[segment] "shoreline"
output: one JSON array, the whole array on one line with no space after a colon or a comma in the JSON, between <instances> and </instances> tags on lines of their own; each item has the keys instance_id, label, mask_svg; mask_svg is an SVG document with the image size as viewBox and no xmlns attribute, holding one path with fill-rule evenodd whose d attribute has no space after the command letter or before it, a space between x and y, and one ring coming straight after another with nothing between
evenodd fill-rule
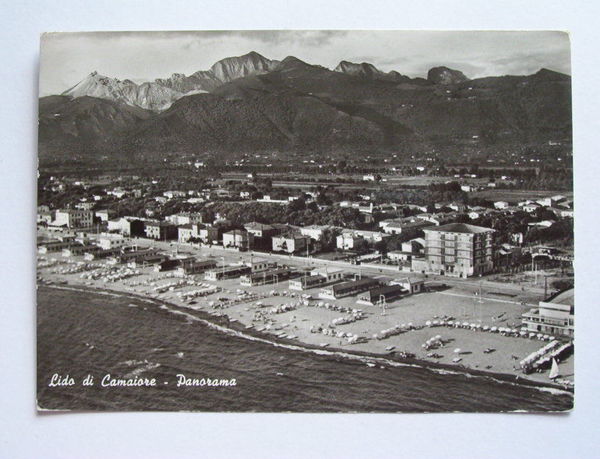
<instances>
[{"instance_id":1,"label":"shoreline","mask_svg":"<svg viewBox=\"0 0 600 459\"><path fill-rule=\"evenodd\" d=\"M281 346L291 350L315 353L349 361L359 362L363 364L375 363L393 367L410 366L441 374L445 373L490 379L499 383L516 385L541 390L557 391L565 395L574 396L574 388L535 380L506 373L487 371L470 368L463 365L452 365L430 361L414 357L400 357L393 351L381 353L358 350L351 350L330 346L326 348L296 339L283 338L273 334L260 331L253 327L247 327L237 319L231 319L226 313L212 314L206 311L190 308L176 304L168 300L150 297L126 291L107 288L94 287L69 283L63 284L46 280L44 283L36 283L37 287L43 287L59 289L80 291L98 294L109 294L126 298L131 298L151 303L158 307L166 305L178 313L190 315L217 330L248 340L258 341L275 346Z\"/></svg>"}]
</instances>

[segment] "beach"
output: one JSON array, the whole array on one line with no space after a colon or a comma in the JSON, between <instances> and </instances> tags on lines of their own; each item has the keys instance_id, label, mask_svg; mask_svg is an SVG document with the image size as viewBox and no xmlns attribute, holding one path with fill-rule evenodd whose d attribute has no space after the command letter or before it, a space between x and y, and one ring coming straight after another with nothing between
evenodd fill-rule
<instances>
[{"instance_id":1,"label":"beach","mask_svg":"<svg viewBox=\"0 0 600 459\"><path fill-rule=\"evenodd\" d=\"M379 307L357 304L355 296L334 300L317 299L319 288L298 292L288 290L287 282L242 288L237 278L211 282L205 280L203 275L188 276L189 285L172 285L185 281L169 272L156 272L150 267L136 270L137 275L112 282L81 278L83 271L69 274L56 272L81 265L81 261L50 254L40 257L39 277L46 282L121 292L164 301L188 310L202 312L245 330L272 339L353 353L363 353L400 359L407 356L430 365L450 368L456 371L484 372L518 381L554 386L546 371L525 375L519 367L519 361L548 343L534 339L504 336L500 334L446 326L432 326L436 322L447 319L454 322L513 328L520 325L520 315L531 306L491 295L476 297L468 291L457 287L445 288L408 296L387 304L384 312ZM218 287L218 292L188 301L182 301L182 293L198 290L198 285ZM561 376L573 380L573 359L569 358L560 363ZM341 325L334 325L337 319L352 317L352 310L361 312L363 318ZM395 326L402 328L401 332L380 340L374 337ZM441 345L432 349L424 349L423 344L435 337L440 337ZM292 310L281 312L275 309L283 305ZM43 267L52 260L59 264ZM331 334L324 334L322 330L330 330ZM240 294L248 297L240 300ZM309 294L314 299L306 300Z\"/></svg>"},{"instance_id":2,"label":"beach","mask_svg":"<svg viewBox=\"0 0 600 459\"><path fill-rule=\"evenodd\" d=\"M470 374L369 354L301 345L288 340L271 337L199 311L189 311L166 302L136 296L81 287L40 285L38 289L38 407L43 410L123 410L309 412L421 412L462 411L473 412L526 411L543 412L569 410L573 400L570 393L533 384L519 384L497 376ZM237 381L234 386L177 386L181 374L192 380L223 379ZM108 376L113 381L136 378L156 381L156 385L132 387L109 387L101 383ZM56 373L74 380L76 385L53 387L49 384ZM80 383L88 375L94 376L96 384L86 387Z\"/></svg>"}]
</instances>

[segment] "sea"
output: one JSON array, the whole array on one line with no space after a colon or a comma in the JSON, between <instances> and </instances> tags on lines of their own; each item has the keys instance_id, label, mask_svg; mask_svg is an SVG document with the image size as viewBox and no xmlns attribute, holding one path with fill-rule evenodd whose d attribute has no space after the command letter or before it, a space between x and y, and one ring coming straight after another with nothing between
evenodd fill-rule
<instances>
[{"instance_id":1,"label":"sea","mask_svg":"<svg viewBox=\"0 0 600 459\"><path fill-rule=\"evenodd\" d=\"M531 387L487 376L473 375L415 365L401 365L388 360L271 342L224 326L212 326L201 313L189 312L168 304L123 294L40 285L38 289L37 324L37 403L41 410L259 412L449 412L564 411L573 407L573 395L567 392L541 387ZM156 387L103 387L102 380L132 379L156 379ZM177 385L179 374L198 382L196 386ZM71 379L72 385L51 385L53 376L67 382ZM228 381L229 385L208 385L210 381Z\"/></svg>"}]
</instances>

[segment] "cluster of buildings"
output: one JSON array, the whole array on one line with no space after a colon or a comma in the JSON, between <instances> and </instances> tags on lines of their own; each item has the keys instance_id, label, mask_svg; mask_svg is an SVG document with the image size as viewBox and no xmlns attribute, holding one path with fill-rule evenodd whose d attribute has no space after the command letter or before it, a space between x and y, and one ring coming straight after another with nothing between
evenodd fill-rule
<instances>
[{"instance_id":1,"label":"cluster of buildings","mask_svg":"<svg viewBox=\"0 0 600 459\"><path fill-rule=\"evenodd\" d=\"M335 243L338 250L346 252L358 251L376 244L394 235L400 235L406 238L400 250L389 252L386 257L406 271L461 277L483 275L494 270L494 230L464 223L452 223L442 224L449 216L442 214L424 214L413 217L384 220L379 223L380 231L371 231L346 228L342 230L325 225L314 225L303 227L294 227L289 225L252 222L236 228L224 220L203 224L202 214L182 213L172 215L161 221L137 217L123 217L111 220L109 211L96 211L76 209L63 209L55 212L49 228L92 229L95 221L103 224L107 231L129 238L142 238L160 241L177 241L181 243L201 243L209 245L219 245L228 249L244 251L253 250L305 256L321 251L324 237L335 230ZM40 217L50 210L40 209Z\"/></svg>"},{"instance_id":2,"label":"cluster of buildings","mask_svg":"<svg viewBox=\"0 0 600 459\"><path fill-rule=\"evenodd\" d=\"M38 251L43 254L50 253L61 253L64 257L78 256L82 256L89 261L97 259L109 259L121 256L128 252L135 253L137 249L131 239L119 234L104 233L96 234L91 234L83 232L76 232L78 233L59 234L52 240L38 244Z\"/></svg>"},{"instance_id":3,"label":"cluster of buildings","mask_svg":"<svg viewBox=\"0 0 600 459\"><path fill-rule=\"evenodd\" d=\"M123 238L137 237L161 241L176 240L181 243L198 242L221 245L225 248L243 251L256 250L288 254L307 255L319 251L321 242L330 228L326 226L311 226L296 228L285 225L271 225L254 222L248 223L242 228L231 228L227 223L219 224L189 223L198 220L194 215L180 214L161 221L128 217L107 221L107 230L114 233L102 238L102 249L111 250L124 245ZM424 238L410 239L402 244L402 250L389 252L388 257L409 271L461 277L467 277L486 274L494 269L494 230L462 223L453 223L437 226L432 222L420 219L413 219L407 224L420 223L419 230L424 233ZM386 232L345 229L335 238L338 249L346 251L355 249L361 241L377 243L391 236ZM69 210L56 212L66 227L91 227L92 211Z\"/></svg>"},{"instance_id":4,"label":"cluster of buildings","mask_svg":"<svg viewBox=\"0 0 600 459\"><path fill-rule=\"evenodd\" d=\"M93 230L118 234L128 238L142 238L159 241L177 241L181 243L200 243L243 251L248 250L307 256L321 251L326 246L329 251L333 246L348 257L357 257L378 247L377 244L394 237L402 240L401 249L374 253L381 261L398 265L400 270L460 277L479 276L490 272L498 265L499 256L508 261L514 252L514 247L496 246L493 229L462 222L472 222L491 215L507 215L519 211L537 215L538 209L544 209L544 220L529 222L529 227L546 228L554 224L552 213L557 219L573 217L573 202L564 196L558 195L535 200L525 200L512 204L506 201L498 201L487 207L466 205L460 202L439 202L429 208L422 206L392 203L374 204L366 194L361 202L342 201L338 206L357 208L372 230L333 227L326 225L297 226L252 222L235 227L222 215L208 221L201 212L182 212L167 216L162 220L138 217L115 217L111 211L100 208L95 196L87 196L71 208L52 210L46 206L38 207L38 223L50 229ZM176 190L162 191L154 199L166 202L170 200L207 200L224 191L231 198L231 193L224 189L207 188L200 191L186 191ZM105 189L105 196L120 198L140 195L139 189L120 185ZM258 201L287 204L298 198L274 199L266 194ZM49 183L53 189L62 190L66 185L55 180ZM522 234L511 242L519 245L523 243ZM250 199L248 192L241 191L238 198ZM407 207L414 215L405 217ZM317 192L310 192L311 198L316 198Z\"/></svg>"}]
</instances>

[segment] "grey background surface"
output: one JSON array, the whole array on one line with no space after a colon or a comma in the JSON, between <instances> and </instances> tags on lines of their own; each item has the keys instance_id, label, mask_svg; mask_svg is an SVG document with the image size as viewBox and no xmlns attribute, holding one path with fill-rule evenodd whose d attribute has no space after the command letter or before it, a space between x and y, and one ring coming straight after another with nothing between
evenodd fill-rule
<instances>
[{"instance_id":1,"label":"grey background surface","mask_svg":"<svg viewBox=\"0 0 600 459\"><path fill-rule=\"evenodd\" d=\"M158 1L0 1L0 101L0 203L0 260L0 458L192 457L230 458L239 457L344 457L524 457L529 458L598 457L599 437L600 388L597 330L600 323L600 309L597 304L598 216L598 136L600 125L597 51L599 34L596 23L600 9L594 2L534 1L437 1L419 2L389 1L352 2L334 1ZM376 415L201 414L193 413L35 414L35 246L34 223L35 207L37 80L39 34L45 31L243 29L250 28L429 29L555 29L571 31L573 80L576 217L576 286L577 304L576 409L569 415L478 414Z\"/></svg>"}]
</instances>

